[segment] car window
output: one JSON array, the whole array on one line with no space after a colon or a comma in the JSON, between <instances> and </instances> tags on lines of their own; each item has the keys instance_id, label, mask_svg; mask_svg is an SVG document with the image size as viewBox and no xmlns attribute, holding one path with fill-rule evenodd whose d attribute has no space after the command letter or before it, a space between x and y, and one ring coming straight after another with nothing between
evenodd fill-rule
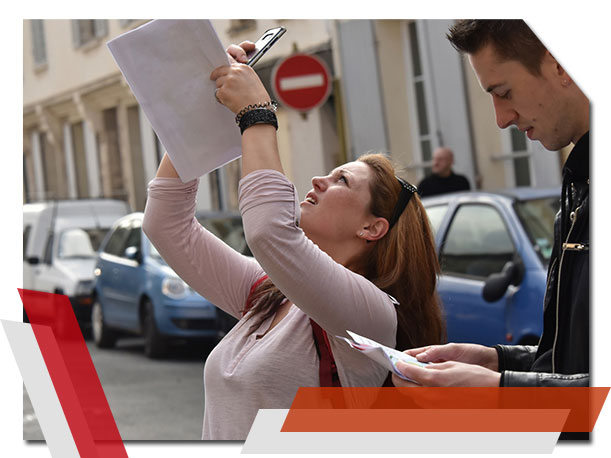
<instances>
[{"instance_id":1,"label":"car window","mask_svg":"<svg viewBox=\"0 0 611 458\"><path fill-rule=\"evenodd\" d=\"M52 262L53 247L54 241L54 236L53 234L49 234L45 247L45 250L43 262L46 264L51 264Z\"/></svg>"},{"instance_id":2,"label":"car window","mask_svg":"<svg viewBox=\"0 0 611 458\"><path fill-rule=\"evenodd\" d=\"M444 217L448 207L447 203L442 205L438 205L426 207L426 211L433 231L433 235L435 236Z\"/></svg>"},{"instance_id":3,"label":"car window","mask_svg":"<svg viewBox=\"0 0 611 458\"><path fill-rule=\"evenodd\" d=\"M459 207L452 221L440 254L442 272L479 277L484 278L493 273L500 272L506 263L514 258L514 246L502 217L498 211L489 205L473 204L467 204Z\"/></svg>"},{"instance_id":4,"label":"car window","mask_svg":"<svg viewBox=\"0 0 611 458\"><path fill-rule=\"evenodd\" d=\"M124 256L125 250L130 247L135 246L140 250L141 244L141 226L139 223L133 225L129 232L128 236L121 252L121 256Z\"/></svg>"},{"instance_id":5,"label":"car window","mask_svg":"<svg viewBox=\"0 0 611 458\"><path fill-rule=\"evenodd\" d=\"M32 225L28 225L24 227L23 236L23 259L25 260L26 258L27 248L31 230Z\"/></svg>"},{"instance_id":6,"label":"car window","mask_svg":"<svg viewBox=\"0 0 611 458\"><path fill-rule=\"evenodd\" d=\"M553 246L553 229L555 216L558 211L560 203L559 198L555 197L516 202L514 206L516 212L535 250L538 254L544 265L548 266L551 255Z\"/></svg>"},{"instance_id":7,"label":"car window","mask_svg":"<svg viewBox=\"0 0 611 458\"><path fill-rule=\"evenodd\" d=\"M111 235L103 251L105 253L111 254L117 256L122 256L127 238L129 236L131 221L124 221L117 226Z\"/></svg>"},{"instance_id":8,"label":"car window","mask_svg":"<svg viewBox=\"0 0 611 458\"><path fill-rule=\"evenodd\" d=\"M83 229L87 234L90 240L93 250L96 251L98 250L105 236L109 229L107 228L86 228L88 229Z\"/></svg>"},{"instance_id":9,"label":"car window","mask_svg":"<svg viewBox=\"0 0 611 458\"><path fill-rule=\"evenodd\" d=\"M62 231L59 238L58 255L59 258L91 258L95 256L95 251L93 248L90 237L85 230L78 228L74 228Z\"/></svg>"}]
</instances>

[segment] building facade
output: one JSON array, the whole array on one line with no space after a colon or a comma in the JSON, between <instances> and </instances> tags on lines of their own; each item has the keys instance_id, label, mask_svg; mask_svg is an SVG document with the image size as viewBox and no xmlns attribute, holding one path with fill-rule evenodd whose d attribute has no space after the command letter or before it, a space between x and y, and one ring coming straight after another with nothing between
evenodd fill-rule
<instances>
[{"instance_id":1,"label":"building facade","mask_svg":"<svg viewBox=\"0 0 611 458\"><path fill-rule=\"evenodd\" d=\"M474 188L489 189L519 186L549 187L559 185L563 152L547 152L514 128L500 130L496 125L490 96L481 89L468 63L450 45L444 35L452 21L432 20L212 20L224 45L258 38L265 29L283 24L289 31L255 67L271 94L272 70L278 61L296 52L314 53L328 64L333 80L331 95L324 105L304 114L281 106L278 112L280 154L285 171L303 197L311 187L311 176L327 173L330 169L369 150L388 152L407 179L417 184L429 171L432 152L438 146L450 146L455 152L455 170L468 177ZM24 202L64 198L107 197L126 200L134 210L142 211L146 200L146 185L155 173L164 150L107 49L105 42L147 22L147 20L113 20L25 20L23 24L23 130ZM200 179L198 209L237 210L237 187L240 171L239 159Z\"/></svg>"}]
</instances>

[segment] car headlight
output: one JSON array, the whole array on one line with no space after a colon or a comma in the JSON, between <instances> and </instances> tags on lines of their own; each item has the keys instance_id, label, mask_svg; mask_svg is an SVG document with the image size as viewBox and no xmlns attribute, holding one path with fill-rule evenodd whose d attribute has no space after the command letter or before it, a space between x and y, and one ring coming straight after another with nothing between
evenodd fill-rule
<instances>
[{"instance_id":1,"label":"car headlight","mask_svg":"<svg viewBox=\"0 0 611 458\"><path fill-rule=\"evenodd\" d=\"M163 294L173 299L180 299L186 296L189 292L189 288L187 284L181 279L177 277L167 277L163 280L161 289Z\"/></svg>"}]
</instances>

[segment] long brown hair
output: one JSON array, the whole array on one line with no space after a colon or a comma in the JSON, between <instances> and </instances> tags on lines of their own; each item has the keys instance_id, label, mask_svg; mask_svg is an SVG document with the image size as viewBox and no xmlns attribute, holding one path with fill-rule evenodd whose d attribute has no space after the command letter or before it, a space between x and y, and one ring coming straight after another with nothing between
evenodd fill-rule
<instances>
[{"instance_id":1,"label":"long brown hair","mask_svg":"<svg viewBox=\"0 0 611 458\"><path fill-rule=\"evenodd\" d=\"M418 196L414 195L396 223L384 237L372 244L372 248L359 259L353 259L348 268L362 274L379 288L394 297L399 303L397 310L398 323L396 340L398 349L403 349L446 342L445 325L438 296L435 289L439 268L432 232L428 218ZM374 177L370 182L371 203L370 212L374 215L390 220L402 186L395 177L395 170L390 160L381 154L367 154L357 159L369 165L374 173ZM249 300L249 304L253 304L253 316L259 317L253 328L274 314L283 301L285 297L268 278L256 288Z\"/></svg>"}]
</instances>

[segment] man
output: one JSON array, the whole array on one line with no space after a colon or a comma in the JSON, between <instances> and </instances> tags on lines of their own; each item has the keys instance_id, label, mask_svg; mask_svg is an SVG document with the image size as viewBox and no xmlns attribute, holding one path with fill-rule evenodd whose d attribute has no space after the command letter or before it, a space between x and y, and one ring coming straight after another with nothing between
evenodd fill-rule
<instances>
[{"instance_id":1,"label":"man","mask_svg":"<svg viewBox=\"0 0 611 458\"><path fill-rule=\"evenodd\" d=\"M466 53L483 89L491 95L499 128L515 125L532 140L540 141L546 149L557 150L573 143L573 148L563 170L561 209L555 221L555 242L549 269L544 307L544 331L538 346L515 346L497 345L491 348L472 344L451 344L408 350L407 352L422 361L435 363L423 368L404 364L399 368L406 376L427 386L589 386L589 101L565 71L522 20L468 20L461 21L451 28L448 37L457 50ZM415 386L394 376L395 386Z\"/></svg>"},{"instance_id":2,"label":"man","mask_svg":"<svg viewBox=\"0 0 611 458\"><path fill-rule=\"evenodd\" d=\"M422 197L430 196L460 191L466 191L470 190L470 185L467 179L463 176L454 173L452 169L454 161L454 156L452 150L446 147L440 147L435 150L433 154L432 167L432 174L421 181L418 187L419 193Z\"/></svg>"}]
</instances>

